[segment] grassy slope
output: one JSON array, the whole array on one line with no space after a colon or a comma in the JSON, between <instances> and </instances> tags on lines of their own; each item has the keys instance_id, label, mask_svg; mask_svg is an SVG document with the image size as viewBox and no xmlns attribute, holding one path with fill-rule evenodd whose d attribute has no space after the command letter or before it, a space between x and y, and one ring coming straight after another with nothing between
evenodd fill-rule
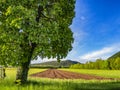
<instances>
[{"instance_id":1,"label":"grassy slope","mask_svg":"<svg viewBox=\"0 0 120 90\"><path fill-rule=\"evenodd\" d=\"M82 90L80 89L85 90L107 90L105 89L110 90L119 90L120 86L120 81L108 81L110 80L106 81L106 80L101 81L95 80L69 80L53 79L47 79L33 78L29 77L29 81L28 84L23 86L15 85L13 82L15 78L14 79L16 72L15 74L16 70L17 69L9 69L8 71L8 68L6 72L7 74L7 78L5 80L1 80L0 83L0 90ZM29 71L29 75L30 74L38 72L45 70L46 69L32 69ZM118 72L111 71L112 74L114 72L115 73L119 76L120 76L120 74L117 73ZM88 74L88 71L92 73L92 71L86 70L85 69L84 72L86 71ZM79 71L77 70L73 69L75 70L73 71ZM93 70L94 74L95 72L95 71L94 72ZM72 71L71 69L70 71ZM101 72L100 70L99 72ZM112 77L114 77L113 75Z\"/></svg>"}]
</instances>

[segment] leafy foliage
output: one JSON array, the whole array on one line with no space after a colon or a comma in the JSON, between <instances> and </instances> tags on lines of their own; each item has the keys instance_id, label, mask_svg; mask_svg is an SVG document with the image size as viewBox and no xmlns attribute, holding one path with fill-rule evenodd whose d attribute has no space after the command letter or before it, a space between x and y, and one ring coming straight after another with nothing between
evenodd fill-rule
<instances>
[{"instance_id":1,"label":"leafy foliage","mask_svg":"<svg viewBox=\"0 0 120 90\"><path fill-rule=\"evenodd\" d=\"M88 62L84 64L77 64L71 65L70 69L71 68L87 69L110 69L109 66L109 62L106 60L99 60L101 59L97 60L94 62Z\"/></svg>"},{"instance_id":2,"label":"leafy foliage","mask_svg":"<svg viewBox=\"0 0 120 90\"><path fill-rule=\"evenodd\" d=\"M48 57L49 58L55 58L57 57L59 61L62 58L66 57L67 53L72 49L73 38L73 34L69 27L70 26L72 22L72 18L74 17L74 6L75 0L16 0L0 0L0 63L5 65L9 64L14 65L19 65L25 62L29 59L37 59L38 55L42 58Z\"/></svg>"}]
</instances>

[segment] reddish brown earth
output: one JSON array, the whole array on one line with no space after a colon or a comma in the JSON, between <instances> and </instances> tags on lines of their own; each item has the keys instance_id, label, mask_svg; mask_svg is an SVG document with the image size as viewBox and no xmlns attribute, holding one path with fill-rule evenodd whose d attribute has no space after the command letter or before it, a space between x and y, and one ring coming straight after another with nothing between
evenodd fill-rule
<instances>
[{"instance_id":1,"label":"reddish brown earth","mask_svg":"<svg viewBox=\"0 0 120 90\"><path fill-rule=\"evenodd\" d=\"M30 76L35 77L45 78L49 78L56 79L54 78L65 79L84 79L89 80L93 79L100 80L115 80L111 78L107 78L93 75L84 74L71 72L61 70L53 69L48 69L48 70L41 72L30 75Z\"/></svg>"}]
</instances>

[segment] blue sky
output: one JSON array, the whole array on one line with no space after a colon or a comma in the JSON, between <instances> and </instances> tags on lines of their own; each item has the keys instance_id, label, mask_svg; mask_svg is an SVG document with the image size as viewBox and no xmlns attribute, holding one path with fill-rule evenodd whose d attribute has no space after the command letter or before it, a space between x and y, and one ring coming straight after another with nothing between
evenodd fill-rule
<instances>
[{"instance_id":1,"label":"blue sky","mask_svg":"<svg viewBox=\"0 0 120 90\"><path fill-rule=\"evenodd\" d=\"M70 27L74 34L74 39L73 48L66 58L67 59L69 59L77 61L84 63L87 61L94 61L99 58L105 59L117 52L120 51L120 0L76 0L75 9L75 17L74 17L72 25ZM39 60L41 60L40 57ZM47 60L49 59L44 59Z\"/></svg>"},{"instance_id":2,"label":"blue sky","mask_svg":"<svg viewBox=\"0 0 120 90\"><path fill-rule=\"evenodd\" d=\"M98 58L106 59L107 58L113 54L119 51L120 51L120 0L76 0L75 13L76 11L75 19L74 17L73 22L71 26L72 32L73 30L75 40L73 46L73 50L68 54L67 59L69 59L76 60L80 62L93 61Z\"/></svg>"}]
</instances>

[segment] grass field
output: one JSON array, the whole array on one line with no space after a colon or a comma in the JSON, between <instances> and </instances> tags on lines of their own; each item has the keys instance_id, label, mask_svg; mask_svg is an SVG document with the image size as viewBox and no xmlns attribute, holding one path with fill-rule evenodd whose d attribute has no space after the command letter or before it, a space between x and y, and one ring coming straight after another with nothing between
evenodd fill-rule
<instances>
[{"instance_id":1,"label":"grass field","mask_svg":"<svg viewBox=\"0 0 120 90\"><path fill-rule=\"evenodd\" d=\"M37 78L30 77L28 78L29 82L25 85L17 85L13 83L15 79L16 71L16 69L15 68L11 68L6 70L7 76L4 81L1 78L0 83L0 90L119 90L120 88L120 81L114 80L115 81L105 80L100 80L102 81L96 80L84 80L80 79L76 80L64 79L65 80L59 79L51 79L39 78L35 77ZM82 73L93 74L101 76L116 78L120 78L120 71L113 70L109 71L111 70L86 70L70 69L62 69L64 70L78 72ZM29 75L34 73L43 71L46 69L30 69L29 74Z\"/></svg>"},{"instance_id":2,"label":"grass field","mask_svg":"<svg viewBox=\"0 0 120 90\"><path fill-rule=\"evenodd\" d=\"M120 78L120 70L99 70L85 69L60 69L62 70L74 72L80 73L89 74L100 76L106 77L109 78Z\"/></svg>"}]
</instances>

